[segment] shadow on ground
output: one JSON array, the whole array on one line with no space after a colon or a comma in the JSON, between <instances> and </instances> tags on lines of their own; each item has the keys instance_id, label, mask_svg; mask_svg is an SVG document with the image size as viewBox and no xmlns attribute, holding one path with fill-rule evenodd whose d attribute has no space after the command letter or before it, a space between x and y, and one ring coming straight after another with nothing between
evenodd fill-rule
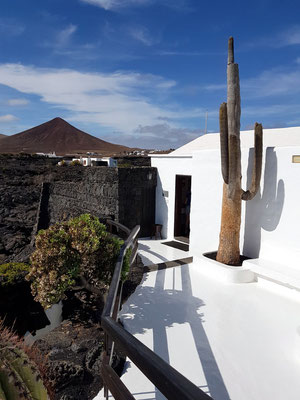
<instances>
[{"instance_id":1,"label":"shadow on ground","mask_svg":"<svg viewBox=\"0 0 300 400\"><path fill-rule=\"evenodd\" d=\"M207 384L207 387L201 387L201 389L209 394L214 399L229 400L229 396L216 361L204 328L205 322L203 316L199 311L206 304L200 299L193 296L189 269L189 265L182 265L181 270L182 290L164 290L164 286L166 271L165 269L158 270L154 287L146 286L145 281L143 286L139 286L131 300L127 305L126 309L126 313L122 318L125 324L128 317L128 325L132 334L144 334L148 328L153 331L153 348L154 352L162 357L166 362L170 363L169 347L166 328L170 327L174 324L181 324L188 323L190 327L197 352L200 360ZM152 395L150 391L147 400L161 400L166 398L159 391L155 391Z\"/></svg>"}]
</instances>

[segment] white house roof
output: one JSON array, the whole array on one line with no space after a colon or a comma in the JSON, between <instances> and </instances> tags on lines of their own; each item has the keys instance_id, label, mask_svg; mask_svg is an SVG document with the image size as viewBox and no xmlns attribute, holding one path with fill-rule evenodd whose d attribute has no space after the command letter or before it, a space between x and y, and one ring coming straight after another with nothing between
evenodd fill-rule
<instances>
[{"instance_id":1,"label":"white house roof","mask_svg":"<svg viewBox=\"0 0 300 400\"><path fill-rule=\"evenodd\" d=\"M263 129L263 143L264 147L283 147L300 146L300 127L291 127L287 128ZM210 133L199 137L170 153L169 157L176 156L192 155L193 152L204 149L214 149L219 148L220 144L219 133ZM241 147L249 148L254 146L254 130L248 130L246 131L241 131Z\"/></svg>"}]
</instances>

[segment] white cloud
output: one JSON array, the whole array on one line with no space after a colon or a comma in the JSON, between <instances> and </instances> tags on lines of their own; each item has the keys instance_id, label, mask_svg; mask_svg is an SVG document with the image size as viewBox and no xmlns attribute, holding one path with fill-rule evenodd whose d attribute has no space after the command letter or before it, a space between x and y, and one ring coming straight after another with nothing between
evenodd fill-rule
<instances>
[{"instance_id":1,"label":"white cloud","mask_svg":"<svg viewBox=\"0 0 300 400\"><path fill-rule=\"evenodd\" d=\"M298 114L300 109L300 104L271 104L273 105L261 106L247 106L242 109L242 116L255 116L259 117L270 116L281 116L279 117Z\"/></svg>"},{"instance_id":2,"label":"white cloud","mask_svg":"<svg viewBox=\"0 0 300 400\"><path fill-rule=\"evenodd\" d=\"M25 30L25 27L17 21L15 19L7 18L0 18L0 31L2 35L13 36L18 36L22 34Z\"/></svg>"},{"instance_id":3,"label":"white cloud","mask_svg":"<svg viewBox=\"0 0 300 400\"><path fill-rule=\"evenodd\" d=\"M129 33L131 37L147 46L150 46L158 42L152 38L149 33L147 29L143 27L132 27L129 29Z\"/></svg>"},{"instance_id":4,"label":"white cloud","mask_svg":"<svg viewBox=\"0 0 300 400\"><path fill-rule=\"evenodd\" d=\"M146 5L152 2L151 0L80 0L83 2L103 8L106 10L114 10L116 9L123 8L134 5L135 6Z\"/></svg>"},{"instance_id":5,"label":"white cloud","mask_svg":"<svg viewBox=\"0 0 300 400\"><path fill-rule=\"evenodd\" d=\"M180 51L162 50L157 52L158 55L167 56L192 56L190 57L197 56L209 56L222 55L226 55L226 53L224 52L209 52L189 51Z\"/></svg>"},{"instance_id":6,"label":"white cloud","mask_svg":"<svg viewBox=\"0 0 300 400\"><path fill-rule=\"evenodd\" d=\"M257 39L248 43L246 46L251 48L259 46L265 46L273 48L279 48L288 46L299 45L300 43L300 25L293 25L287 29L277 33L272 34L272 36L268 36Z\"/></svg>"},{"instance_id":7,"label":"white cloud","mask_svg":"<svg viewBox=\"0 0 300 400\"><path fill-rule=\"evenodd\" d=\"M15 89L22 93L38 95L42 101L69 112L69 120L93 123L94 122L118 132L133 132L139 126L147 126L161 124L161 120L168 120L173 127L180 127L180 119L191 118L197 118L206 111L199 109L183 110L173 105L169 105L164 102L163 106L157 104L157 99L163 94L167 96L176 83L158 76L128 72L117 72L108 74L94 73L85 73L68 69L45 69L26 66L18 64L1 64L0 69L0 83Z\"/></svg>"},{"instance_id":8,"label":"white cloud","mask_svg":"<svg viewBox=\"0 0 300 400\"><path fill-rule=\"evenodd\" d=\"M277 47L293 45L297 45L300 44L300 26L296 25L279 34L278 38L279 39L274 41L274 46Z\"/></svg>"},{"instance_id":9,"label":"white cloud","mask_svg":"<svg viewBox=\"0 0 300 400\"><path fill-rule=\"evenodd\" d=\"M55 46L60 47L64 47L69 44L70 41L72 36L76 31L78 26L71 24L64 29L58 33L56 39Z\"/></svg>"},{"instance_id":10,"label":"white cloud","mask_svg":"<svg viewBox=\"0 0 300 400\"><path fill-rule=\"evenodd\" d=\"M16 116L9 114L5 114L7 115L0 115L0 123L3 123L15 121L18 119Z\"/></svg>"},{"instance_id":11,"label":"white cloud","mask_svg":"<svg viewBox=\"0 0 300 400\"><path fill-rule=\"evenodd\" d=\"M300 65L295 65L291 68L277 68L264 71L255 77L241 80L241 94L243 98L259 98L283 95L289 95L300 93ZM209 91L224 91L226 88L226 84L208 84L202 88Z\"/></svg>"},{"instance_id":12,"label":"white cloud","mask_svg":"<svg viewBox=\"0 0 300 400\"><path fill-rule=\"evenodd\" d=\"M166 123L159 124L148 126L140 126L134 131L137 133L142 134L143 137L147 136L149 137L160 138L163 136L171 143L178 143L178 141L182 142L183 141L187 142L194 139L200 135L204 133L204 131L199 129L195 130L184 128L175 128Z\"/></svg>"},{"instance_id":13,"label":"white cloud","mask_svg":"<svg viewBox=\"0 0 300 400\"><path fill-rule=\"evenodd\" d=\"M188 6L189 0L79 0L82 2L97 6L106 10L110 10L115 11L125 8L135 6L147 6L152 4L157 3L176 10L181 11L188 11L192 10Z\"/></svg>"},{"instance_id":14,"label":"white cloud","mask_svg":"<svg viewBox=\"0 0 300 400\"><path fill-rule=\"evenodd\" d=\"M97 51L93 49L92 48L92 44L91 46L85 45L81 46L76 46L69 48L65 48L55 47L54 52L56 55L60 55L66 57L68 57L74 60L79 60L92 61L100 58L101 54Z\"/></svg>"},{"instance_id":15,"label":"white cloud","mask_svg":"<svg viewBox=\"0 0 300 400\"><path fill-rule=\"evenodd\" d=\"M290 69L283 68L279 69L266 70L258 76L253 78L241 81L241 87L242 91L248 96L255 97L266 97L282 95L289 95L295 94L300 92L300 68L297 66L296 68Z\"/></svg>"},{"instance_id":16,"label":"white cloud","mask_svg":"<svg viewBox=\"0 0 300 400\"><path fill-rule=\"evenodd\" d=\"M222 91L227 88L227 85L225 84L210 84L203 87L203 89L210 91L215 91L222 90Z\"/></svg>"},{"instance_id":17,"label":"white cloud","mask_svg":"<svg viewBox=\"0 0 300 400\"><path fill-rule=\"evenodd\" d=\"M204 133L202 129L197 129L175 128L166 123L160 123L155 125L139 126L133 134L121 135L115 134L106 136L104 139L108 141L114 141L119 143L123 143L131 147L138 147L164 149L177 148L198 137Z\"/></svg>"},{"instance_id":18,"label":"white cloud","mask_svg":"<svg viewBox=\"0 0 300 400\"><path fill-rule=\"evenodd\" d=\"M8 105L11 106L23 106L29 104L29 101L27 99L21 98L17 98L13 99L9 99L7 102Z\"/></svg>"}]
</instances>

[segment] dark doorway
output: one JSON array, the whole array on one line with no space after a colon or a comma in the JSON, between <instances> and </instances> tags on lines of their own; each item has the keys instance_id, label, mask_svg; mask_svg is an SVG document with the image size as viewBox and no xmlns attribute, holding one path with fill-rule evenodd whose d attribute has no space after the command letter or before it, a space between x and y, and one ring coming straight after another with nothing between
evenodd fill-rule
<instances>
[{"instance_id":1,"label":"dark doorway","mask_svg":"<svg viewBox=\"0 0 300 400\"><path fill-rule=\"evenodd\" d=\"M189 244L190 224L190 215L191 193L191 176L181 175L176 175L175 203L175 212L174 235L175 239Z\"/></svg>"}]
</instances>

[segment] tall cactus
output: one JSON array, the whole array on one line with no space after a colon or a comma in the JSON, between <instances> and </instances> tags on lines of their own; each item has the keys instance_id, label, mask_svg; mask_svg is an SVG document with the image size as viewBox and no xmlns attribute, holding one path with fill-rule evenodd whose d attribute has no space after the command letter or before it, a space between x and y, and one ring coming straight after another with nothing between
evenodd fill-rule
<instances>
[{"instance_id":1,"label":"tall cactus","mask_svg":"<svg viewBox=\"0 0 300 400\"><path fill-rule=\"evenodd\" d=\"M20 340L20 339L13 335L8 329L3 327L3 323L0 322L0 400L15 400L19 399L30 400L48 400L48 395L44 386L37 368L35 364L30 359L24 350L24 346Z\"/></svg>"},{"instance_id":2,"label":"tall cactus","mask_svg":"<svg viewBox=\"0 0 300 400\"><path fill-rule=\"evenodd\" d=\"M234 47L233 38L230 37L228 43L227 87L227 103L221 103L219 116L220 128L221 162L223 181L224 179L221 226L219 246L216 259L220 262L231 265L240 265L240 252L239 248L241 215L241 200L251 200L256 194L259 188L262 168L262 124L255 123L254 135L255 139L255 154L251 186L249 190L243 191L241 187L241 161L240 138L240 116L241 112L240 99L239 71L238 64L234 63Z\"/></svg>"}]
</instances>

